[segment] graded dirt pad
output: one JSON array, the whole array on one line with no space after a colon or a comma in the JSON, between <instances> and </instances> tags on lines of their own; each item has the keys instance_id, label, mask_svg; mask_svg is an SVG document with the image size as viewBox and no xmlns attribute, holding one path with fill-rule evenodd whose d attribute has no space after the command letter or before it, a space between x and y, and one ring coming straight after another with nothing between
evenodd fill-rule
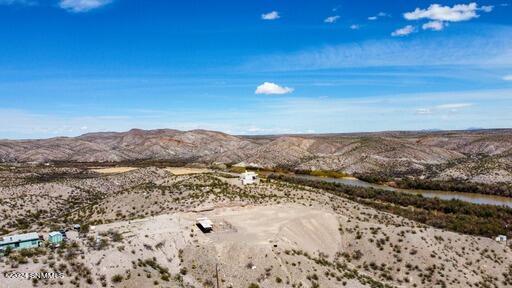
<instances>
[{"instance_id":1,"label":"graded dirt pad","mask_svg":"<svg viewBox=\"0 0 512 288\"><path fill-rule=\"evenodd\" d=\"M203 168L197 168L179 167L168 167L164 169L174 175L180 175L199 174L211 172L211 170Z\"/></svg>"},{"instance_id":2,"label":"graded dirt pad","mask_svg":"<svg viewBox=\"0 0 512 288\"><path fill-rule=\"evenodd\" d=\"M341 241L338 229L338 222L336 214L298 205L274 205L266 206L223 208L201 213L179 213L162 215L138 220L99 225L93 228L94 233L102 234L117 230L130 244L128 249L136 252L131 254L118 251L106 253L102 251L93 251L88 262L92 266L101 258L101 268L96 268L96 273L118 274L130 269L133 261L155 257L156 261L166 266L176 273L184 267L190 272L183 276L183 281L191 287L209 287L208 283L216 281L211 276L216 265L219 267L221 277L228 287L245 287L259 277L262 287L284 287L275 284L274 278L289 279L301 276L293 276L278 255L289 249L301 250L313 254L324 253L332 258L340 246ZM204 234L195 225L196 218L207 216L214 222L214 232ZM141 281L136 278L123 282L123 287L137 287ZM302 268L310 267L305 263ZM108 273L103 267L108 267ZM271 273L273 277L265 275Z\"/></svg>"},{"instance_id":3,"label":"graded dirt pad","mask_svg":"<svg viewBox=\"0 0 512 288\"><path fill-rule=\"evenodd\" d=\"M277 245L289 248L300 247L309 253L322 252L333 256L340 246L340 236L338 230L338 221L335 214L320 210L297 206L284 205L279 206L253 207L218 209L206 214L216 224L215 228L221 223L231 224L232 229L225 232L215 232L207 235L213 242L219 245L230 245L236 242L254 246L270 246Z\"/></svg>"},{"instance_id":4,"label":"graded dirt pad","mask_svg":"<svg viewBox=\"0 0 512 288\"><path fill-rule=\"evenodd\" d=\"M123 173L131 171L138 169L139 168L133 167L112 167L108 168L101 168L91 169L91 171L92 171L103 174L110 174Z\"/></svg>"}]
</instances>

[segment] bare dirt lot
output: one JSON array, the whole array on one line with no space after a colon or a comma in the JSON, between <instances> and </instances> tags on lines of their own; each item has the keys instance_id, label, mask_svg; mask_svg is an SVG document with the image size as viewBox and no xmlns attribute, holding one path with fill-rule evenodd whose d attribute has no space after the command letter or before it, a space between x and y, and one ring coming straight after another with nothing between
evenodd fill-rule
<instances>
[{"instance_id":1,"label":"bare dirt lot","mask_svg":"<svg viewBox=\"0 0 512 288\"><path fill-rule=\"evenodd\" d=\"M179 175L198 174L211 172L211 170L203 168L178 167L168 167L164 169L174 175ZM103 174L110 174L123 173L135 170L140 168L134 167L115 167L101 168L103 167L96 168L92 167L90 170L94 172L100 173Z\"/></svg>"},{"instance_id":2,"label":"bare dirt lot","mask_svg":"<svg viewBox=\"0 0 512 288\"><path fill-rule=\"evenodd\" d=\"M174 175L180 175L199 174L211 172L211 170L203 168L198 168L180 167L168 167L164 169Z\"/></svg>"},{"instance_id":3,"label":"bare dirt lot","mask_svg":"<svg viewBox=\"0 0 512 288\"><path fill-rule=\"evenodd\" d=\"M107 168L95 168L90 170L96 172L98 173L107 174L123 173L131 171L138 169L139 168L133 167L111 167Z\"/></svg>"},{"instance_id":4,"label":"bare dirt lot","mask_svg":"<svg viewBox=\"0 0 512 288\"><path fill-rule=\"evenodd\" d=\"M217 226L222 224L232 228L223 233L213 233L209 234L211 239L218 244L237 242L241 242L256 246L270 246L279 243L279 246L286 247L292 247L299 246L309 253L314 253L320 251L329 255L334 255L336 251L340 248L340 236L338 230L338 220L336 214L327 212L322 210L313 209L301 206L294 206L284 205L282 206L275 206L234 208L218 209L206 214L212 219Z\"/></svg>"}]
</instances>

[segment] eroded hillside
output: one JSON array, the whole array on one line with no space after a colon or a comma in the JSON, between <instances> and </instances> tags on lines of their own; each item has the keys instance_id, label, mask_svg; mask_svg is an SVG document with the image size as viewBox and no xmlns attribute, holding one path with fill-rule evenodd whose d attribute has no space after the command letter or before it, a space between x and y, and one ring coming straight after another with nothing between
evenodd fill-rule
<instances>
[{"instance_id":1,"label":"eroded hillside","mask_svg":"<svg viewBox=\"0 0 512 288\"><path fill-rule=\"evenodd\" d=\"M164 129L147 131L134 129L127 132L117 133L92 133L73 138L55 138L43 140L11 141L0 141L0 160L4 162L47 162L58 161L81 162L113 162L143 160L165 160L183 163L202 163L208 165L217 162L229 164L243 163L264 168L283 168L293 170L327 170L340 171L351 174L368 174L385 176L389 178L400 177L410 177L438 180L459 180L483 183L512 183L512 130L494 130L439 132L394 132L347 134L273 136L248 137L233 136L218 132L201 130L181 131Z\"/></svg>"}]
</instances>

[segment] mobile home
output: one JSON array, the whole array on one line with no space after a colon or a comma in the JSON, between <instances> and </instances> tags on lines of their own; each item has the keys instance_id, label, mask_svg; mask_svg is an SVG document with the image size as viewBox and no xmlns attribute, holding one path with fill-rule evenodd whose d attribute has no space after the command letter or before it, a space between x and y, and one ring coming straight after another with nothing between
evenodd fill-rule
<instances>
[{"instance_id":1,"label":"mobile home","mask_svg":"<svg viewBox=\"0 0 512 288\"><path fill-rule=\"evenodd\" d=\"M4 251L9 247L13 250L27 249L32 248L36 248L40 246L41 240L37 232L32 232L32 233L12 235L8 236L3 236L0 240L0 253Z\"/></svg>"}]
</instances>

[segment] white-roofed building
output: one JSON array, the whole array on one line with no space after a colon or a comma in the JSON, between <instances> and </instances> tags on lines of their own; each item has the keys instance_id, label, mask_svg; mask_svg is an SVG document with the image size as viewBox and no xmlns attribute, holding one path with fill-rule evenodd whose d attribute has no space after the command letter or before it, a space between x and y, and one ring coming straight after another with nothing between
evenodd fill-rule
<instances>
[{"instance_id":1,"label":"white-roofed building","mask_svg":"<svg viewBox=\"0 0 512 288\"><path fill-rule=\"evenodd\" d=\"M253 184L258 182L258 175L254 172L250 171L246 171L246 172L240 174L239 178L242 184L242 185Z\"/></svg>"},{"instance_id":2,"label":"white-roofed building","mask_svg":"<svg viewBox=\"0 0 512 288\"><path fill-rule=\"evenodd\" d=\"M507 242L507 236L503 235L498 235L495 239L495 241L500 242Z\"/></svg>"},{"instance_id":3,"label":"white-roofed building","mask_svg":"<svg viewBox=\"0 0 512 288\"><path fill-rule=\"evenodd\" d=\"M213 227L213 224L211 220L210 220L206 217L201 217L196 220L196 225L200 228L202 232L206 233L212 231Z\"/></svg>"}]
</instances>

